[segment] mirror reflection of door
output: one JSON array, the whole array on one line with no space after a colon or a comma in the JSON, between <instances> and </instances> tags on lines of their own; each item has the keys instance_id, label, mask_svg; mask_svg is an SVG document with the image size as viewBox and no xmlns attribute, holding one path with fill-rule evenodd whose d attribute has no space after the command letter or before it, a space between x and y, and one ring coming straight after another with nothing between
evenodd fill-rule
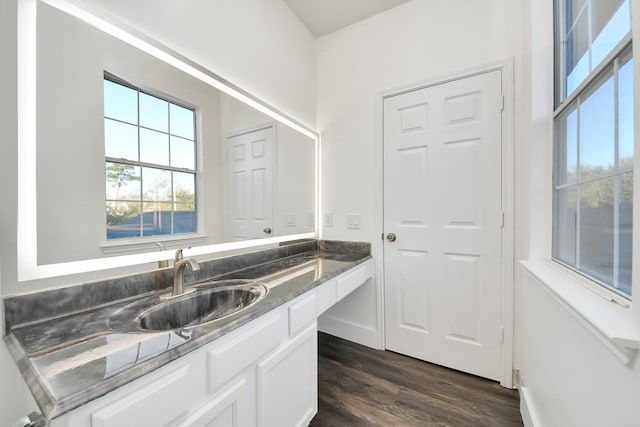
<instances>
[{"instance_id":1,"label":"mirror reflection of door","mask_svg":"<svg viewBox=\"0 0 640 427\"><path fill-rule=\"evenodd\" d=\"M273 172L275 160L275 134L273 125L227 137L228 228L227 232L231 235L229 240L242 240L267 237L275 234L273 219Z\"/></svg>"}]
</instances>

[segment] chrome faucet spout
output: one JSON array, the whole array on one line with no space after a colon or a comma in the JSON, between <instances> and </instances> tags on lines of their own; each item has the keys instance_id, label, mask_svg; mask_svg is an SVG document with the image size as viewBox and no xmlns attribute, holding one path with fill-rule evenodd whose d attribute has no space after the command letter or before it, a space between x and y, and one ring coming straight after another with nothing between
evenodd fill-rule
<instances>
[{"instance_id":1,"label":"chrome faucet spout","mask_svg":"<svg viewBox=\"0 0 640 427\"><path fill-rule=\"evenodd\" d=\"M182 248L176 251L174 259L174 267L173 288L170 296L176 296L180 295L184 293L184 270L187 265L189 265L192 271L198 271L200 268L199 264L196 259L190 258L184 259L183 257Z\"/></svg>"},{"instance_id":2,"label":"chrome faucet spout","mask_svg":"<svg viewBox=\"0 0 640 427\"><path fill-rule=\"evenodd\" d=\"M174 265L178 262L183 259L183 249L178 249L175 254L174 257Z\"/></svg>"}]
</instances>

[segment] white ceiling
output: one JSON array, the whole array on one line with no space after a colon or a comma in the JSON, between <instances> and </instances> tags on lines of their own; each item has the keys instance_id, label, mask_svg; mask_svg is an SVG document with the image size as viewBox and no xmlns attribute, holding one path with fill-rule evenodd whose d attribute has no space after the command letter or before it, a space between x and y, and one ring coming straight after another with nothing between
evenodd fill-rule
<instances>
[{"instance_id":1,"label":"white ceiling","mask_svg":"<svg viewBox=\"0 0 640 427\"><path fill-rule=\"evenodd\" d=\"M289 7L299 18L316 38L335 31L384 11L409 1L411 0L284 0Z\"/></svg>"}]
</instances>

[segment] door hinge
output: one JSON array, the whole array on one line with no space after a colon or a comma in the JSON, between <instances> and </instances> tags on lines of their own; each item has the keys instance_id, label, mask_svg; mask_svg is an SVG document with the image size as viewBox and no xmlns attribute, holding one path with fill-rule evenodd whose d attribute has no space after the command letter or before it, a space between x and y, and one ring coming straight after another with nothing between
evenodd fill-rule
<instances>
[{"instance_id":1,"label":"door hinge","mask_svg":"<svg viewBox=\"0 0 640 427\"><path fill-rule=\"evenodd\" d=\"M504 228L505 222L505 216L504 212L501 212L500 217L500 227L503 228Z\"/></svg>"},{"instance_id":2,"label":"door hinge","mask_svg":"<svg viewBox=\"0 0 640 427\"><path fill-rule=\"evenodd\" d=\"M500 330L500 343L504 345L505 335L504 327L501 327Z\"/></svg>"},{"instance_id":3,"label":"door hinge","mask_svg":"<svg viewBox=\"0 0 640 427\"><path fill-rule=\"evenodd\" d=\"M504 111L505 105L505 98L503 94L500 99L500 111Z\"/></svg>"}]
</instances>

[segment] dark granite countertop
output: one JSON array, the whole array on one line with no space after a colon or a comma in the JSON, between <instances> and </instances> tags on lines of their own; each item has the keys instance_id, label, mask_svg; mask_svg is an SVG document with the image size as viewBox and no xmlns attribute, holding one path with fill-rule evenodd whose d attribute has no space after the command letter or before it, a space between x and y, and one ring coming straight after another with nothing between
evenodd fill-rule
<instances>
[{"instance_id":1,"label":"dark granite countertop","mask_svg":"<svg viewBox=\"0 0 640 427\"><path fill-rule=\"evenodd\" d=\"M141 286L145 292L129 295L117 286L131 286L130 281L137 283L149 278L122 278L106 283L93 283L93 291L116 287L108 292L117 297L109 301L108 297L89 297L93 305L67 307L68 313L52 311L33 320L24 313L24 304L37 302L37 294L4 298L7 328L5 340L45 418L50 420L106 393L180 357L251 321L370 258L369 244L314 241L310 244L306 243L215 260L209 265L201 262L204 271L185 276L185 283L196 285L206 280L247 279L260 281L267 286L268 292L262 300L238 313L198 326L166 331L143 331L134 319L139 307L153 304L166 289L149 291ZM77 286L71 290L51 291L45 294L50 306L56 305L56 298L60 299L60 306L65 306L71 294L88 291ZM172 279L172 269L166 273L162 280ZM157 276L158 272L145 273Z\"/></svg>"}]
</instances>

